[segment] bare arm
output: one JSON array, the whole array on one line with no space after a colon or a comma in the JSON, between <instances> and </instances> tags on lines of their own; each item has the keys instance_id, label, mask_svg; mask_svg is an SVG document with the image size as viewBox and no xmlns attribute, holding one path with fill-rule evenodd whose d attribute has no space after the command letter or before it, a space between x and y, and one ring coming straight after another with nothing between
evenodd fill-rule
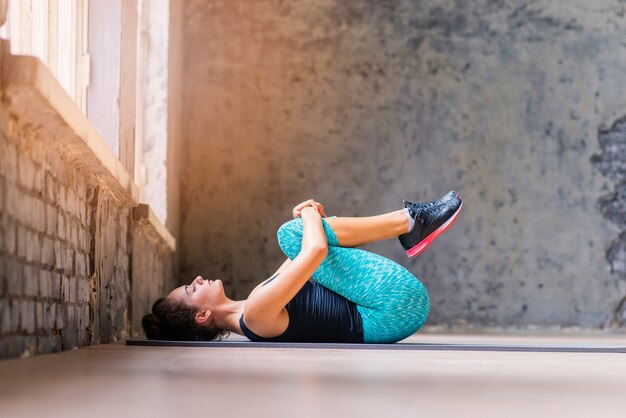
<instances>
[{"instance_id":1,"label":"bare arm","mask_svg":"<svg viewBox=\"0 0 626 418\"><path fill-rule=\"evenodd\" d=\"M269 325L278 318L287 304L305 284L326 257L328 250L327 241L319 212L311 207L307 207L302 210L303 234L301 252L290 262L286 261L278 271L280 275L266 285L256 289L249 297L244 310L246 322L254 326L257 330L262 331L265 324Z\"/></svg>"},{"instance_id":2,"label":"bare arm","mask_svg":"<svg viewBox=\"0 0 626 418\"><path fill-rule=\"evenodd\" d=\"M285 269L291 262L291 261L288 257L286 260L278 269L271 277L275 276L285 270Z\"/></svg>"}]
</instances>

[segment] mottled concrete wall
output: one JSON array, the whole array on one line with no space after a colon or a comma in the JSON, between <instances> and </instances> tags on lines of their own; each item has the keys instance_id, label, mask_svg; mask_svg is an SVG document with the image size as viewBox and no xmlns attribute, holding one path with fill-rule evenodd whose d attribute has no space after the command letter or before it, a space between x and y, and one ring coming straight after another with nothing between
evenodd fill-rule
<instances>
[{"instance_id":1,"label":"mottled concrete wall","mask_svg":"<svg viewBox=\"0 0 626 418\"><path fill-rule=\"evenodd\" d=\"M599 208L606 219L619 228L619 235L616 235L606 250L606 258L610 265L611 272L622 280L626 280L626 152L626 117L622 117L611 126L600 130L599 137L601 152L592 157L593 164L601 173L609 179L612 184L613 188L603 188L604 193L599 200ZM618 327L626 327L626 295L621 295L624 296L617 309L612 320L612 325Z\"/></svg>"},{"instance_id":2,"label":"mottled concrete wall","mask_svg":"<svg viewBox=\"0 0 626 418\"><path fill-rule=\"evenodd\" d=\"M613 184L594 169L590 158L598 152L598 132L626 113L626 61L624 3L617 1L385 1L232 2L195 0L186 3L184 117L186 143L182 179L182 272L190 279L197 273L224 279L231 294L243 298L255 283L271 274L283 258L274 238L277 227L290 217L291 206L311 196L325 203L329 215L370 215L399 208L402 199L432 199L455 187L466 201L464 212L454 228L417 259L407 260L397 242L378 243L367 247L403 264L427 285L433 301L428 325L602 327L612 320L626 289L624 278L612 272L604 253L619 232L603 218L598 200Z\"/></svg>"}]
</instances>

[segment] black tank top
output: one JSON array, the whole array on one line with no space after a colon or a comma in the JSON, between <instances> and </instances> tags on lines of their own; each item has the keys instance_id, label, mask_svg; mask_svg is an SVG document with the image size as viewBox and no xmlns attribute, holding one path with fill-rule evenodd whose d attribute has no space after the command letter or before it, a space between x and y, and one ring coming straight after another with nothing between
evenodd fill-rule
<instances>
[{"instance_id":1,"label":"black tank top","mask_svg":"<svg viewBox=\"0 0 626 418\"><path fill-rule=\"evenodd\" d=\"M362 317L356 308L356 304L316 282L308 281L286 306L289 317L289 324L284 333L278 336L269 338L258 336L245 326L243 314L240 318L240 326L245 336L252 341L271 342L328 342L363 343ZM263 284L265 285L277 277L275 276Z\"/></svg>"}]
</instances>

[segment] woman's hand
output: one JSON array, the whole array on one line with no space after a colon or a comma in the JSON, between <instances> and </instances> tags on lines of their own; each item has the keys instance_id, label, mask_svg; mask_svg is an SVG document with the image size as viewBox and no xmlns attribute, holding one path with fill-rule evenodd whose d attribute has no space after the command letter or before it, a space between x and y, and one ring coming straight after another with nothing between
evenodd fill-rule
<instances>
[{"instance_id":1,"label":"woman's hand","mask_svg":"<svg viewBox=\"0 0 626 418\"><path fill-rule=\"evenodd\" d=\"M294 218L300 217L302 209L306 207L312 207L317 210L321 217L327 217L324 211L324 207L321 203L317 202L313 199L310 199L306 201L299 204L293 208L292 213Z\"/></svg>"}]
</instances>

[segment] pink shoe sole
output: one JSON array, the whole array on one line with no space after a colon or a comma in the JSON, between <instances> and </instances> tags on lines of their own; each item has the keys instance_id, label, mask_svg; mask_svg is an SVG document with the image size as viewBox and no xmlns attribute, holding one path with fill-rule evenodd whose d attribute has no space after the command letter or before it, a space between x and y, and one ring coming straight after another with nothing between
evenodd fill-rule
<instances>
[{"instance_id":1,"label":"pink shoe sole","mask_svg":"<svg viewBox=\"0 0 626 418\"><path fill-rule=\"evenodd\" d=\"M409 257L415 257L422 253L437 237L451 227L458 217L463 205L463 201L457 210L451 218L415 246L408 250L406 252Z\"/></svg>"}]
</instances>

